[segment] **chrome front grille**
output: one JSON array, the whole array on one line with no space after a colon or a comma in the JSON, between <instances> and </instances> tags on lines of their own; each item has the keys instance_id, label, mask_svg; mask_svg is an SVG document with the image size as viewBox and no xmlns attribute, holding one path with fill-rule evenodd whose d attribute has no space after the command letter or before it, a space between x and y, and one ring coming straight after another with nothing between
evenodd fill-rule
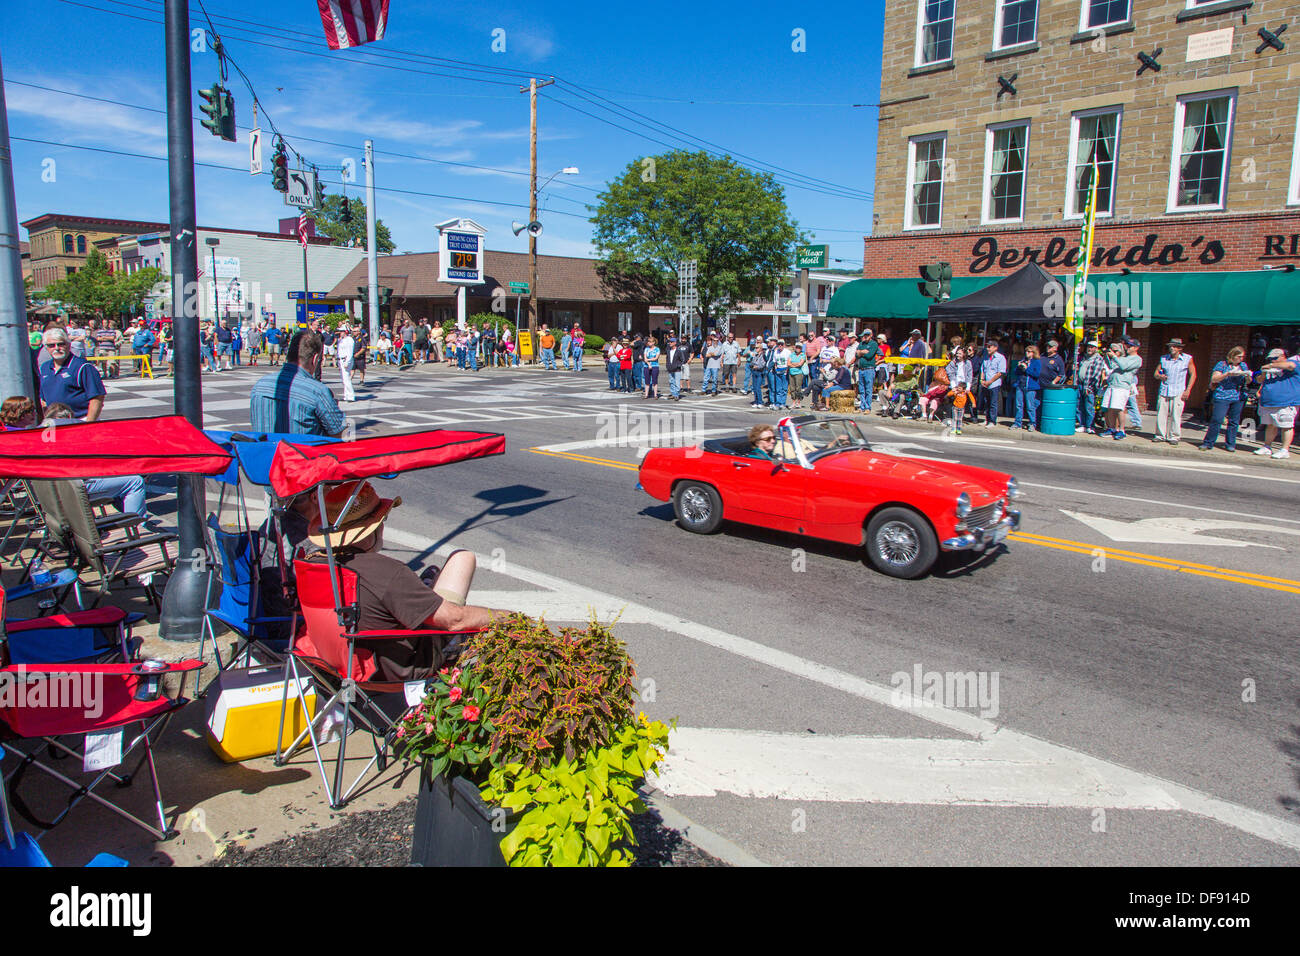
<instances>
[{"instance_id":1,"label":"chrome front grille","mask_svg":"<svg viewBox=\"0 0 1300 956\"><path fill-rule=\"evenodd\" d=\"M990 504L971 509L964 521L966 527L970 530L989 528L996 524L1002 517L1003 501L999 500Z\"/></svg>"}]
</instances>

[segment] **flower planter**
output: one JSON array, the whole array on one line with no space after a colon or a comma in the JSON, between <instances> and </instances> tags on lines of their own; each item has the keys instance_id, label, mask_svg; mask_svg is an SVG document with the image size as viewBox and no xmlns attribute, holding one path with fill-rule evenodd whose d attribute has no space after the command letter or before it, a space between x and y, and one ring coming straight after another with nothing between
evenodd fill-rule
<instances>
[{"instance_id":1,"label":"flower planter","mask_svg":"<svg viewBox=\"0 0 1300 956\"><path fill-rule=\"evenodd\" d=\"M438 867L506 867L499 846L500 840L513 829L519 814L486 804L481 798L477 786L463 777L448 778L441 775L433 778L426 767L421 772L412 845L411 865Z\"/></svg>"}]
</instances>

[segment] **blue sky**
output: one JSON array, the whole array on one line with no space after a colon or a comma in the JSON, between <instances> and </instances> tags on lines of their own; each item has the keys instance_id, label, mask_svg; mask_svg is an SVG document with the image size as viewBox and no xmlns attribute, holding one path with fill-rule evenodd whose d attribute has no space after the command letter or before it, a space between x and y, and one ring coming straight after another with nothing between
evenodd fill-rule
<instances>
[{"instance_id":1,"label":"blue sky","mask_svg":"<svg viewBox=\"0 0 1300 956\"><path fill-rule=\"evenodd\" d=\"M488 249L526 251L526 238L511 235L510 222L527 219L528 103L515 74L562 79L539 96L539 177L576 165L581 174L557 177L541 198L541 253L589 255L591 229L584 206L630 162L698 137L752 166L779 165L792 217L848 269L861 267L862 235L870 231L877 109L879 86L882 0L857 4L725 3L501 3L491 6L391 0L387 37L354 53L328 51L313 0L204 0L207 11L267 112L289 143L336 182L348 157L358 172L349 196L363 190L362 145L367 136L375 141L379 215L392 231L399 252L436 249L435 222L456 216L472 217L488 229ZM166 157L164 62L161 0L48 0L8 6L0 34L20 221L48 212L162 221L168 210L166 162L73 147L99 147L147 157ZM223 143L194 122L196 160L235 169L196 169L199 225L274 230L277 219L292 213L264 176L247 173L247 128L252 121L251 94L232 69L227 86L234 92L241 142ZM208 87L217 76L217 59L210 51L191 54L193 86ZM505 53L492 52L495 30L504 30ZM190 26L206 26L195 2ZM494 73L427 58L451 58ZM807 52L793 51L799 29ZM636 120L672 127L646 130ZM121 102L99 102L50 89ZM834 194L797 187L796 181Z\"/></svg>"}]
</instances>

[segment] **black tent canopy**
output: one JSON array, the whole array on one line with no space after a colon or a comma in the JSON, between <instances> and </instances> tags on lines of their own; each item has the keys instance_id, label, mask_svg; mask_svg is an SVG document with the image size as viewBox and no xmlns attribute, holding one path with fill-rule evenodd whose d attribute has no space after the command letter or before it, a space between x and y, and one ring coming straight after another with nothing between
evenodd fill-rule
<instances>
[{"instance_id":1,"label":"black tent canopy","mask_svg":"<svg viewBox=\"0 0 1300 956\"><path fill-rule=\"evenodd\" d=\"M1066 298L1071 294L1071 287L1044 270L1035 262L1029 262L1015 272L979 290L959 298L932 305L928 309L929 319L939 322L1021 324L1053 322L1064 323ZM1105 315L1108 310L1091 295L1084 296L1083 318L1093 318Z\"/></svg>"}]
</instances>

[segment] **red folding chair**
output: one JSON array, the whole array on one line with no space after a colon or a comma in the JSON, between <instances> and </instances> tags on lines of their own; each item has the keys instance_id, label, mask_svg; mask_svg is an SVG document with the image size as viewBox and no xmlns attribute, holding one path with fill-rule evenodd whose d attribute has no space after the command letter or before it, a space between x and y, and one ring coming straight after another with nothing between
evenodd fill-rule
<instances>
[{"instance_id":1,"label":"red folding chair","mask_svg":"<svg viewBox=\"0 0 1300 956\"><path fill-rule=\"evenodd\" d=\"M282 736L290 687L294 688L304 714L309 713L305 689L308 676L332 693L325 705L318 705L314 718L286 750L277 749L276 765L283 765L309 741L332 809L341 809L373 766L382 774L402 715L390 717L374 698L379 695L404 693L408 683L381 679L376 660L376 649L386 641L411 638L439 640L472 635L474 631L419 630L355 631L359 615L357 574L331 561L319 562L299 559L294 562L299 604L304 628L290 649L286 667L285 695L282 701L281 728ZM343 789L348 736L354 724L370 734L374 754L348 787ZM332 784L321 751L319 724L336 706L343 709L343 720Z\"/></svg>"}]
</instances>

